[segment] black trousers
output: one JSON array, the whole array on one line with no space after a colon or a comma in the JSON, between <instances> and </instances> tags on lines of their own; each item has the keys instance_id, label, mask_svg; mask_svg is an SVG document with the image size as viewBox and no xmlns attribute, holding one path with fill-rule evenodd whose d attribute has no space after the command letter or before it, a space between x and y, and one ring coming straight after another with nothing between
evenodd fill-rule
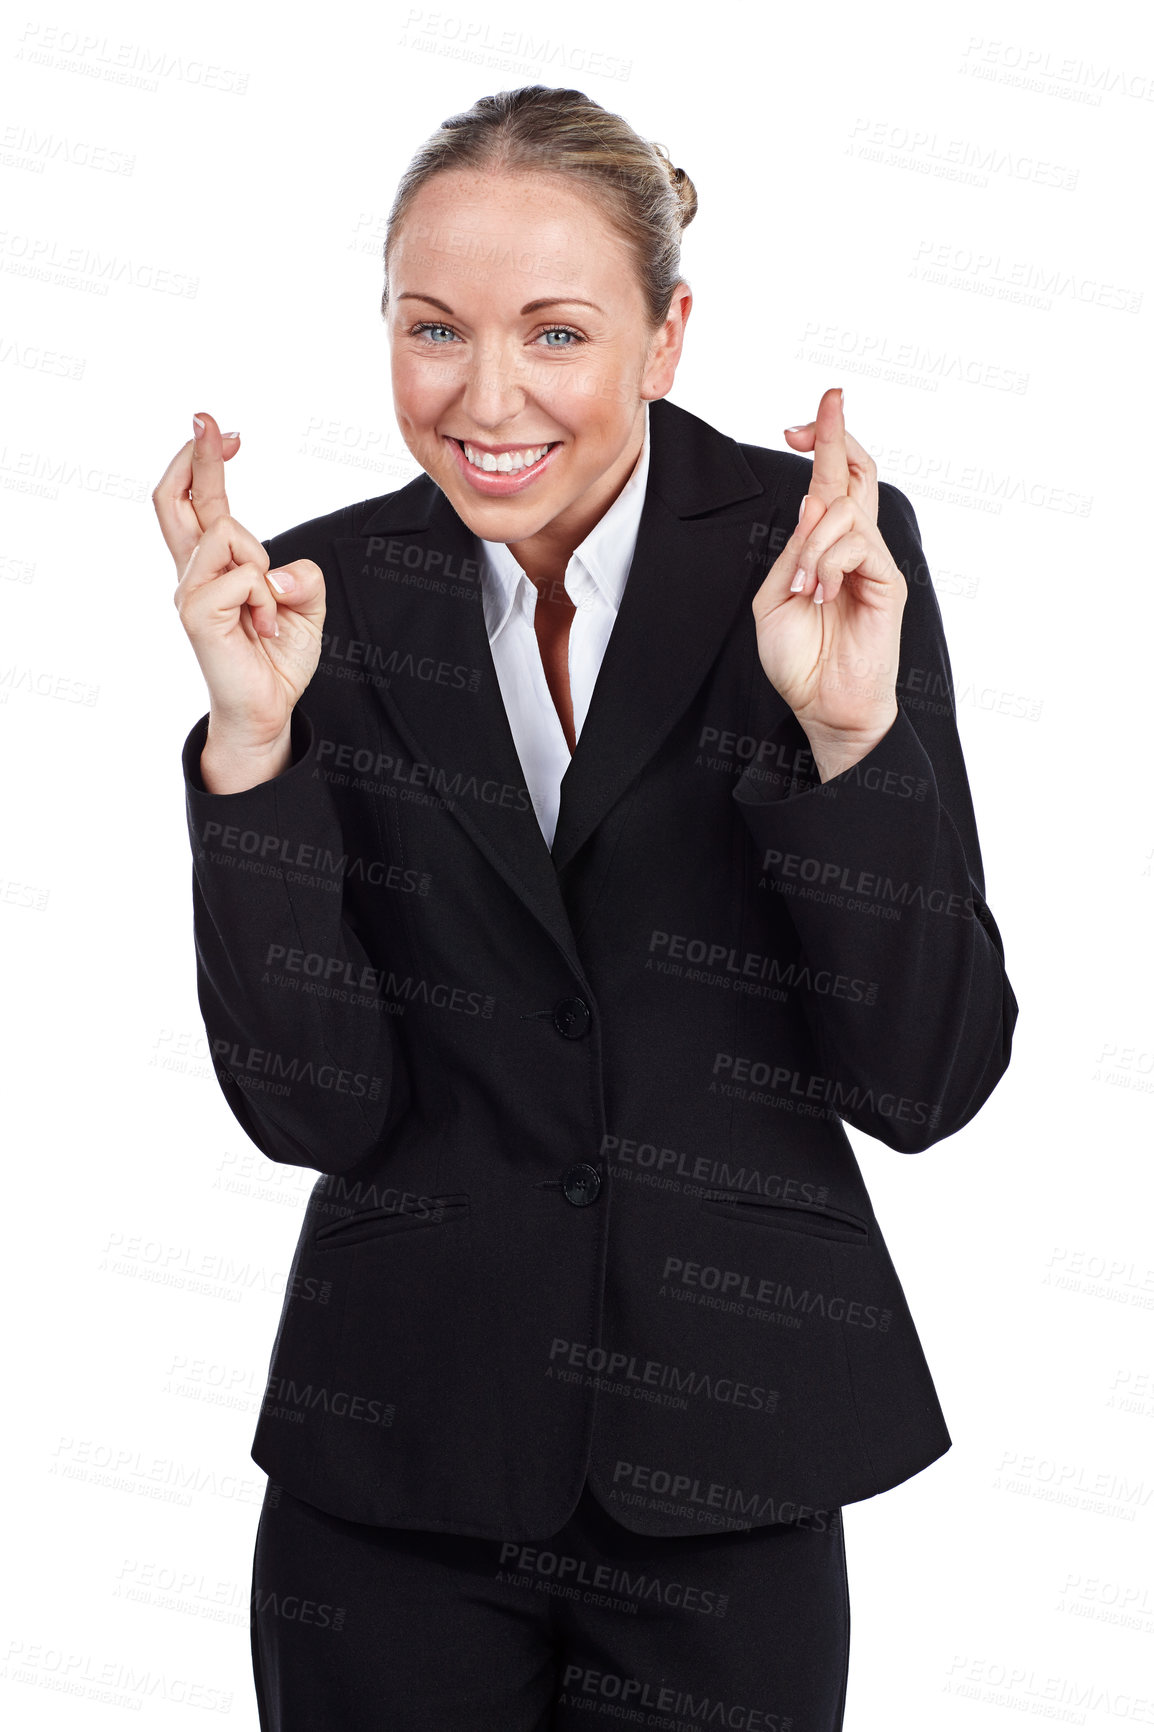
<instances>
[{"instance_id":1,"label":"black trousers","mask_svg":"<svg viewBox=\"0 0 1154 1732\"><path fill-rule=\"evenodd\" d=\"M683 1732L725 1725L753 1732L841 1732L848 1667L849 1607L841 1511L823 1529L783 1524L737 1532L660 1539L631 1533L603 1511L587 1487L571 1520L551 1539L524 1545L363 1525L332 1516L268 1483L255 1542L251 1610L253 1666L262 1732L581 1732L623 1725Z\"/></svg>"}]
</instances>

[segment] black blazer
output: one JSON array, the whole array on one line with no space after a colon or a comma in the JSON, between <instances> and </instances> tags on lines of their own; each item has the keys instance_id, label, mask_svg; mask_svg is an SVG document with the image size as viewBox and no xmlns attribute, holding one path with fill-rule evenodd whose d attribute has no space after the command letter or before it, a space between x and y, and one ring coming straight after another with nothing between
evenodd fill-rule
<instances>
[{"instance_id":1,"label":"black blazer","mask_svg":"<svg viewBox=\"0 0 1154 1732\"><path fill-rule=\"evenodd\" d=\"M551 854L529 801L487 641L475 540L429 476L287 530L264 544L276 566L306 555L323 568L329 600L321 662L293 715L291 767L251 791L209 795L198 774L207 714L184 742L199 999L223 1095L248 1136L269 1159L318 1170L294 1257L251 1455L277 1482L330 1513L364 1522L511 1539L548 1538L573 1512L585 1479L617 1520L643 1534L678 1535L791 1520L822 1526L839 1506L891 1488L945 1453L951 1441L906 1302L842 1121L902 1152L922 1151L975 1116L1008 1066L1017 1007L988 905L940 618L909 499L882 481L878 527L907 579L897 720L861 763L821 785L801 728L760 667L750 601L796 522L811 460L734 440L665 398L650 404L651 466L635 556L585 724L565 779Z\"/></svg>"}]
</instances>

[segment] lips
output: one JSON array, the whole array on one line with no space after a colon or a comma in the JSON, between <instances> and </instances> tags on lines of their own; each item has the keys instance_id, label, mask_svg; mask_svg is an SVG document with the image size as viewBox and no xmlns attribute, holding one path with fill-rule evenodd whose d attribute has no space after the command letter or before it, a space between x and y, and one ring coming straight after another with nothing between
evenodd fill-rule
<instances>
[{"instance_id":1,"label":"lips","mask_svg":"<svg viewBox=\"0 0 1154 1732\"><path fill-rule=\"evenodd\" d=\"M501 498L516 494L531 486L552 463L556 453L564 445L563 441L552 442L542 457L532 464L518 471L482 470L471 464L465 454L462 441L452 436L443 436L452 448L458 471L473 491L483 496Z\"/></svg>"}]
</instances>

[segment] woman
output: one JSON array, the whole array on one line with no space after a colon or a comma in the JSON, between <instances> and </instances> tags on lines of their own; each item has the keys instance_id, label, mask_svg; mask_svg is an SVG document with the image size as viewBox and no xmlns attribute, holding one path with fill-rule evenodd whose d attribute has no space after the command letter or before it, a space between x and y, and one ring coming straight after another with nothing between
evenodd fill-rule
<instances>
[{"instance_id":1,"label":"woman","mask_svg":"<svg viewBox=\"0 0 1154 1732\"><path fill-rule=\"evenodd\" d=\"M291 1272L252 1455L271 1475L256 1539L251 1636L262 1727L458 1730L634 1724L829 1729L842 1725L850 1632L840 1508L908 1479L950 1447L944 1418L842 1120L905 1152L924 1149L973 1118L1006 1069L1017 1008L991 913L950 693L948 656L911 506L845 429L840 391L826 390L812 422L785 430L792 452L739 443L668 401L693 297L679 267L679 233L697 206L685 172L580 92L535 86L482 99L427 141L402 181L387 227L385 300L397 421L422 473L406 486L259 541L230 514L222 471L239 442L201 414L153 497L180 578L175 599L211 695L184 748L200 1001L225 1099L268 1158L318 1170Z\"/></svg>"}]
</instances>

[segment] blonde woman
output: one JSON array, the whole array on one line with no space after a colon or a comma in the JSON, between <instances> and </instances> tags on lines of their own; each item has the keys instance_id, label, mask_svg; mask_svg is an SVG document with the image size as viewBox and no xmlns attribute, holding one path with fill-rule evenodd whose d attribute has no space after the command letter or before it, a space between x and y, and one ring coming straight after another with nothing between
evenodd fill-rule
<instances>
[{"instance_id":1,"label":"blonde woman","mask_svg":"<svg viewBox=\"0 0 1154 1732\"><path fill-rule=\"evenodd\" d=\"M829 1731L842 1725L850 1633L841 1509L915 1475L950 1448L947 1424L844 1124L905 1153L923 1150L974 1118L1008 1066L1017 1008L985 890L941 623L909 499L879 477L832 387L781 449L738 441L669 400L692 302L678 247L697 194L666 153L578 91L534 86L483 98L430 137L403 178L387 225L384 302L397 422L421 472L410 484L259 539L231 513L223 470L240 445L203 411L153 496L211 705L184 742L199 995L221 1089L238 1122L267 1158L315 1170L251 1453L271 1477L255 1540L251 1643L262 1727L278 1732L505 1732L627 1724ZM763 340L744 308L732 327L735 367Z\"/></svg>"}]
</instances>

